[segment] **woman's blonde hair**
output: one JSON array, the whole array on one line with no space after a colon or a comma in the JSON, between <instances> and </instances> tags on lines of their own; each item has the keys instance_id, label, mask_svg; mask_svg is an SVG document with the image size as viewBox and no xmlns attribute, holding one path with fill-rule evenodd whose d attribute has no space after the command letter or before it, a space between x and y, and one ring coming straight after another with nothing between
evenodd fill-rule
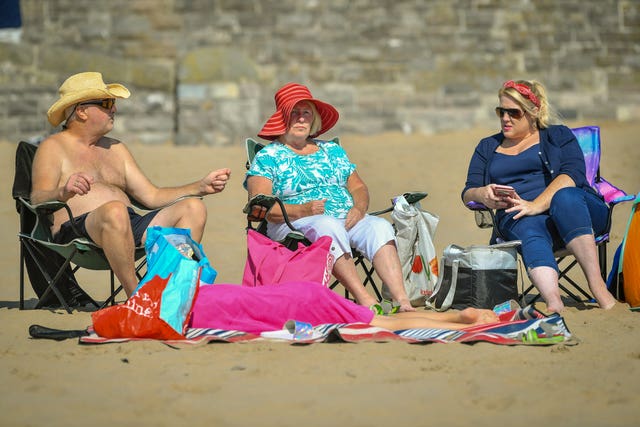
<instances>
[{"instance_id":1,"label":"woman's blonde hair","mask_svg":"<svg viewBox=\"0 0 640 427\"><path fill-rule=\"evenodd\" d=\"M527 113L535 118L537 127L543 129L554 123L560 123L561 119L558 113L553 109L549 103L545 88L540 82L533 80L519 80L515 81L509 81L505 83L498 93L498 97L505 95L510 97L516 101L522 108ZM526 90L521 87L523 86L529 90L533 96L525 94ZM538 105L533 101L538 101Z\"/></svg>"},{"instance_id":2,"label":"woman's blonde hair","mask_svg":"<svg viewBox=\"0 0 640 427\"><path fill-rule=\"evenodd\" d=\"M312 108L314 118L311 125L310 130L310 135L315 135L322 127L322 121L319 113L314 103L310 101L308 102L311 106L311 110Z\"/></svg>"}]
</instances>

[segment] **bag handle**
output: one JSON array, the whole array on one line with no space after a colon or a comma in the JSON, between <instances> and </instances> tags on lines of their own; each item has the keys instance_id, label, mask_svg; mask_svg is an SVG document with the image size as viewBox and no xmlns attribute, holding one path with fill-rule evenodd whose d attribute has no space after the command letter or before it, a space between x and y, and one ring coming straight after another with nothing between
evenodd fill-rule
<instances>
[{"instance_id":1,"label":"bag handle","mask_svg":"<svg viewBox=\"0 0 640 427\"><path fill-rule=\"evenodd\" d=\"M283 245L278 242L269 239L268 243L270 250L277 251L281 247L291 251L292 256L288 259L290 260L300 255L297 249L292 251ZM283 262L278 265L276 270L273 275L272 281L275 283L279 282L288 264L287 262ZM254 281L253 285L257 287L258 276L257 272L261 271L263 265L271 260L271 257L264 256L260 260L259 264L255 266L256 270L256 274L254 276ZM258 235L262 236L257 231L253 230L249 230L247 231L255 236ZM265 241L269 238L265 236ZM298 250L300 246L298 243Z\"/></svg>"},{"instance_id":2,"label":"bag handle","mask_svg":"<svg viewBox=\"0 0 640 427\"><path fill-rule=\"evenodd\" d=\"M524 296L525 288L524 277L523 268L524 270L523 263L521 257L517 257L517 261L519 273L519 277L520 287L521 291L518 294L518 295L520 302L519 302L521 306L522 307L526 306L525 295ZM518 293L518 287L517 280L516 285L516 289Z\"/></svg>"},{"instance_id":3,"label":"bag handle","mask_svg":"<svg viewBox=\"0 0 640 427\"><path fill-rule=\"evenodd\" d=\"M252 229L247 230L249 240L250 239L253 240L254 244L258 246L266 244L269 245L269 250L275 250L276 246L278 243ZM258 263L254 266L255 272L253 276L253 281L252 286L258 286L259 273L262 269L262 267L267 261L271 257L267 256L261 256ZM279 266L277 272L278 276L281 276L284 266ZM264 243L259 241L264 238Z\"/></svg>"},{"instance_id":4,"label":"bag handle","mask_svg":"<svg viewBox=\"0 0 640 427\"><path fill-rule=\"evenodd\" d=\"M273 279L274 283L278 283L281 279L285 269L287 267L288 263L289 262L281 262L277 269L276 270L273 276ZM290 261L298 255L300 253L294 251L288 261Z\"/></svg>"},{"instance_id":5,"label":"bag handle","mask_svg":"<svg viewBox=\"0 0 640 427\"><path fill-rule=\"evenodd\" d=\"M439 308L435 305L436 296L441 289L442 282L444 277L444 272L440 276L437 284L436 289L430 298L425 301L426 307L432 309L436 311L446 311L451 307L455 294L457 282L459 263L460 263L459 259L454 259L452 262L452 276L449 290L442 304Z\"/></svg>"},{"instance_id":6,"label":"bag handle","mask_svg":"<svg viewBox=\"0 0 640 427\"><path fill-rule=\"evenodd\" d=\"M457 283L458 271L460 260L455 258L452 263L452 276L450 288L445 299L442 304L440 311L448 310L451 306L455 295Z\"/></svg>"}]
</instances>

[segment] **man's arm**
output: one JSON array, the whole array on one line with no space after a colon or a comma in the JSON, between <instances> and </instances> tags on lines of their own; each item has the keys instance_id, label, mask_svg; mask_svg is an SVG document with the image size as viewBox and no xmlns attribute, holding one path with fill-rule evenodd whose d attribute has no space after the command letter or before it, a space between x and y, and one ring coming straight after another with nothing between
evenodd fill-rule
<instances>
[{"instance_id":1,"label":"man's arm","mask_svg":"<svg viewBox=\"0 0 640 427\"><path fill-rule=\"evenodd\" d=\"M214 194L223 191L231 175L231 170L228 168L219 169L211 172L201 179L185 185L172 187L158 187L149 180L140 168L128 149L121 144L123 151L122 155L125 166L125 180L126 186L125 191L132 197L147 207L154 209L165 206L179 198L185 196L204 196L210 194Z\"/></svg>"}]
</instances>

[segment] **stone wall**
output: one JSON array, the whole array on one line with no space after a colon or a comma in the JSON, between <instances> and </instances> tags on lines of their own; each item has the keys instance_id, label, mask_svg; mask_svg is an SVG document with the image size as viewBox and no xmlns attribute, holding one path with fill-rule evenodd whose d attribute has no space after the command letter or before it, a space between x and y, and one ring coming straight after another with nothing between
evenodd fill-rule
<instances>
[{"instance_id":1,"label":"stone wall","mask_svg":"<svg viewBox=\"0 0 640 427\"><path fill-rule=\"evenodd\" d=\"M273 110L273 94L282 84L294 80L308 85L315 96L333 103L341 113L341 120L331 134L395 131L428 133L484 125L498 126L493 114L497 89L504 80L522 78L537 79L546 84L552 102L568 120L632 120L640 118L640 1L631 0L327 0L120 0L98 1L62 0L20 0L23 24L19 39L0 41L0 139L17 140L54 131L45 119L46 111L57 97L57 88L66 77L80 71L102 71L106 82L122 82L133 92L131 99L119 102L115 137L144 143L209 144L241 144L246 136L253 136Z\"/></svg>"}]
</instances>

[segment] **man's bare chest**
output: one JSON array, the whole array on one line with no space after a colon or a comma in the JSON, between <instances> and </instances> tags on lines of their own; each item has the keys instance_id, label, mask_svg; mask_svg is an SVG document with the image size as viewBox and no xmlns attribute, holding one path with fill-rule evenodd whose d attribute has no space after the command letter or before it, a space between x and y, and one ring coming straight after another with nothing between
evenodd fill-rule
<instances>
[{"instance_id":1,"label":"man's bare chest","mask_svg":"<svg viewBox=\"0 0 640 427\"><path fill-rule=\"evenodd\" d=\"M67 159L66 175L69 176L74 173L81 172L91 175L95 181L120 187L124 186L125 176L125 169L124 162L120 160L117 156L110 156L92 153L77 153Z\"/></svg>"}]
</instances>

